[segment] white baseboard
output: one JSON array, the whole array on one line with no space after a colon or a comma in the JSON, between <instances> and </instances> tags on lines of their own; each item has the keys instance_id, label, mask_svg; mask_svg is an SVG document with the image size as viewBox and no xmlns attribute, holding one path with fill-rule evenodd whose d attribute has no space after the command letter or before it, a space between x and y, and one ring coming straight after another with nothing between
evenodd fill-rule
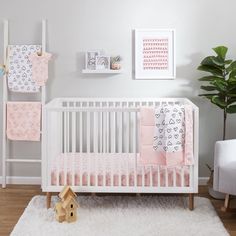
<instances>
[{"instance_id":1,"label":"white baseboard","mask_svg":"<svg viewBox=\"0 0 236 236\"><path fill-rule=\"evenodd\" d=\"M198 182L200 186L204 186L208 184L207 183L209 179L209 177L199 177L199 181Z\"/></svg>"},{"instance_id":2,"label":"white baseboard","mask_svg":"<svg viewBox=\"0 0 236 236\"><path fill-rule=\"evenodd\" d=\"M41 177L30 177L14 176L8 176L6 179L7 184L20 184L18 185L22 184L23 186L23 184L28 185L41 185ZM0 184L2 184L2 176L0 176Z\"/></svg>"},{"instance_id":3,"label":"white baseboard","mask_svg":"<svg viewBox=\"0 0 236 236\"><path fill-rule=\"evenodd\" d=\"M40 185L41 183L41 177L29 177L13 176L8 176L7 179L7 184L17 184L34 185ZM209 178L207 177L199 177L199 185L206 185ZM0 176L0 184L2 184L2 176Z\"/></svg>"}]
</instances>

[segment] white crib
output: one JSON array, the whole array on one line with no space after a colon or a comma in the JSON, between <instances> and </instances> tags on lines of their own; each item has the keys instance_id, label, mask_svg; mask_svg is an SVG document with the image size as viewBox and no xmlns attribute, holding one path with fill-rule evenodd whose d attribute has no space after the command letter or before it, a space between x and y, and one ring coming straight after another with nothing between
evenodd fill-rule
<instances>
[{"instance_id":1,"label":"white crib","mask_svg":"<svg viewBox=\"0 0 236 236\"><path fill-rule=\"evenodd\" d=\"M193 209L193 194L198 192L198 139L199 117L198 107L189 100L184 98L147 98L137 99L129 98L125 99L115 98L56 98L50 102L44 107L43 116L42 185L42 190L47 193L47 206L50 206L51 192L60 192L64 185L70 185L75 192L91 192L128 193L189 193L190 198L190 209ZM193 111L194 125L193 123L194 151L194 156L195 164L192 166L183 166L172 168L168 168L165 166L142 166L138 164L139 160L139 128L140 107L155 107L163 103L170 104L191 104Z\"/></svg>"}]
</instances>

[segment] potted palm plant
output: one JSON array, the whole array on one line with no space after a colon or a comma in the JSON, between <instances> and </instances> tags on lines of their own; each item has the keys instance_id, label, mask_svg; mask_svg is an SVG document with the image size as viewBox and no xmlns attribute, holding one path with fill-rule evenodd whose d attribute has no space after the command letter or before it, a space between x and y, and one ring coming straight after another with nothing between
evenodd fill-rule
<instances>
[{"instance_id":1,"label":"potted palm plant","mask_svg":"<svg viewBox=\"0 0 236 236\"><path fill-rule=\"evenodd\" d=\"M224 46L219 46L213 49L216 55L212 56L208 56L202 60L201 64L198 68L198 70L203 71L208 73L207 75L197 80L206 83L200 87L203 90L207 92L199 95L208 99L212 103L218 107L222 110L223 132L222 139L225 140L226 138L226 134L227 118L228 114L232 113L236 113L236 61L231 60L226 58L228 48ZM213 169L208 166L211 172L209 183L209 192L213 197L217 197L217 193L213 191L212 187L213 179Z\"/></svg>"}]
</instances>

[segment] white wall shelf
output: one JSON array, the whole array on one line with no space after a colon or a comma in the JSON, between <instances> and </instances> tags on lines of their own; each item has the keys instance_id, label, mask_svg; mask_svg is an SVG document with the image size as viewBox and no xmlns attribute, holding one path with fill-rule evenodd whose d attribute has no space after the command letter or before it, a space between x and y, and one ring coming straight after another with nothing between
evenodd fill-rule
<instances>
[{"instance_id":1,"label":"white wall shelf","mask_svg":"<svg viewBox=\"0 0 236 236\"><path fill-rule=\"evenodd\" d=\"M83 69L82 72L84 74L118 74L122 73L122 70L93 70Z\"/></svg>"}]
</instances>

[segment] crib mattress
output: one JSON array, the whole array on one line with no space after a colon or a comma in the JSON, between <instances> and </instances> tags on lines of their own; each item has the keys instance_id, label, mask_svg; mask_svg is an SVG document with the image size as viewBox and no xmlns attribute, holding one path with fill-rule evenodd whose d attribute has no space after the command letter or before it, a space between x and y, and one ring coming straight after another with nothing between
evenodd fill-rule
<instances>
[{"instance_id":1,"label":"crib mattress","mask_svg":"<svg viewBox=\"0 0 236 236\"><path fill-rule=\"evenodd\" d=\"M140 159L139 154L129 153L61 153L51 162L51 185L61 185L90 186L135 186L135 182L139 186L144 186L149 187L154 186L169 187L176 186L189 187L189 166L177 166L173 167L159 166L155 166L145 167L140 164Z\"/></svg>"}]
</instances>

